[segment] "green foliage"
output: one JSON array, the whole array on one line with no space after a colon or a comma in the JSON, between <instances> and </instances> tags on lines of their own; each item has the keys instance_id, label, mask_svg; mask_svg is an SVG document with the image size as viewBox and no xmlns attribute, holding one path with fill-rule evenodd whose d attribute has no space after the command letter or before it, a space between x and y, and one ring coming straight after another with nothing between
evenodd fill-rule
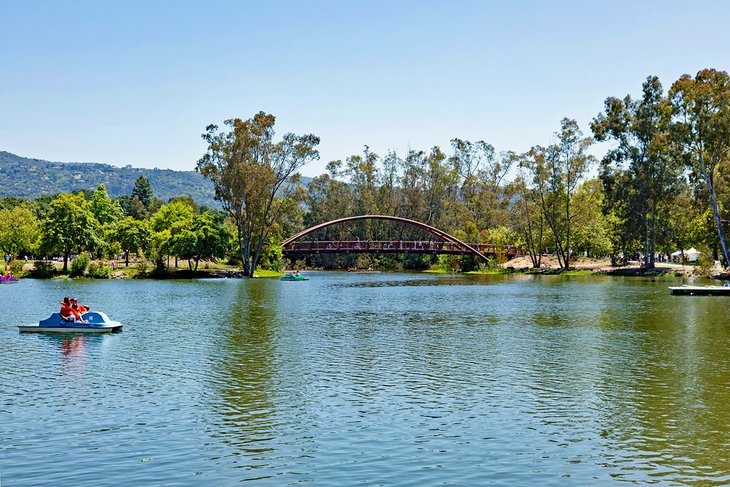
<instances>
[{"instance_id":1,"label":"green foliage","mask_svg":"<svg viewBox=\"0 0 730 487\"><path fill-rule=\"evenodd\" d=\"M29 204L25 203L21 203L9 209L0 209L0 251L16 257L22 254L32 254L36 252L38 248L40 240L40 223L31 209Z\"/></svg>"},{"instance_id":2,"label":"green foliage","mask_svg":"<svg viewBox=\"0 0 730 487\"><path fill-rule=\"evenodd\" d=\"M134 253L138 254L150 245L151 237L151 232L149 224L145 221L137 220L131 217L127 217L118 223L115 234L115 239L119 244L125 253L125 264L129 266L129 257L130 253Z\"/></svg>"},{"instance_id":3,"label":"green foliage","mask_svg":"<svg viewBox=\"0 0 730 487\"><path fill-rule=\"evenodd\" d=\"M210 210L202 214L193 216L191 220L182 220L176 223L171 230L170 247L170 253L180 258L188 260L190 269L197 271L199 261L216 257L224 257L227 250L230 237L220 219Z\"/></svg>"},{"instance_id":4,"label":"green foliage","mask_svg":"<svg viewBox=\"0 0 730 487\"><path fill-rule=\"evenodd\" d=\"M62 254L64 258L64 272L66 272L68 258L72 251L81 252L92 249L100 245L97 234L98 224L91 211L89 203L79 194L62 194L50 202L51 212L43 223L43 247L51 252L57 252Z\"/></svg>"},{"instance_id":5,"label":"green foliage","mask_svg":"<svg viewBox=\"0 0 730 487\"><path fill-rule=\"evenodd\" d=\"M85 276L88 270L90 263L90 258L88 254L82 253L72 260L71 264L70 275L76 277L81 277Z\"/></svg>"},{"instance_id":6,"label":"green foliage","mask_svg":"<svg viewBox=\"0 0 730 487\"><path fill-rule=\"evenodd\" d=\"M137 272L135 276L136 278L140 278L149 276L150 274L150 268L149 264L145 261L142 261L138 263L137 268Z\"/></svg>"},{"instance_id":7,"label":"green foliage","mask_svg":"<svg viewBox=\"0 0 730 487\"><path fill-rule=\"evenodd\" d=\"M111 225L117 222L122 217L123 211L119 204L109 198L106 188L104 184L99 184L95 191L93 193L91 200L91 210L98 222L102 225Z\"/></svg>"},{"instance_id":8,"label":"green foliage","mask_svg":"<svg viewBox=\"0 0 730 487\"><path fill-rule=\"evenodd\" d=\"M29 272L30 277L37 278L49 278L53 276L55 272L55 268L52 261L43 261L39 260L34 262L33 269Z\"/></svg>"},{"instance_id":9,"label":"green foliage","mask_svg":"<svg viewBox=\"0 0 730 487\"><path fill-rule=\"evenodd\" d=\"M134 187L131 194L133 201L136 197L146 209L150 207L154 197L154 193L151 187L149 179L143 175L140 175L134 183Z\"/></svg>"},{"instance_id":10,"label":"green foliage","mask_svg":"<svg viewBox=\"0 0 730 487\"><path fill-rule=\"evenodd\" d=\"M730 265L730 251L727 244L720 207L717 200L716 179L716 170L721 163L727 161L730 150L730 77L727 72L713 69L704 69L699 71L694 79L686 74L682 76L672 85L669 95L674 112L673 137L677 144L681 146L683 155L697 176L698 189L708 192L715 223L718 241L722 250L726 265Z\"/></svg>"},{"instance_id":11,"label":"green foliage","mask_svg":"<svg viewBox=\"0 0 730 487\"><path fill-rule=\"evenodd\" d=\"M193 171L178 171L162 169L145 169L128 167L120 168L105 164L89 163L60 163L22 157L0 150L0 173L3 183L0 187L0 197L9 196L33 199L45 195L61 194L69 191L97 188L99 184L104 184L111 197L115 198L132 193L136 179L141 175L149 179L151 187L156 195L166 201L170 198L182 195L189 195L197 202L211 207L215 206L213 186L199 174Z\"/></svg>"},{"instance_id":12,"label":"green foliage","mask_svg":"<svg viewBox=\"0 0 730 487\"><path fill-rule=\"evenodd\" d=\"M697 266L694 271L694 274L699 276L708 278L713 276L716 273L715 262L711 252L706 248L701 246L700 249L701 252L698 258L697 262Z\"/></svg>"},{"instance_id":13,"label":"green foliage","mask_svg":"<svg viewBox=\"0 0 730 487\"><path fill-rule=\"evenodd\" d=\"M111 279L112 269L108 266L101 262L96 261L89 264L87 276L91 278L98 279Z\"/></svg>"},{"instance_id":14,"label":"green foliage","mask_svg":"<svg viewBox=\"0 0 730 487\"><path fill-rule=\"evenodd\" d=\"M10 262L8 268L9 272L16 277L21 277L24 273L24 267L25 261L23 260L15 259Z\"/></svg>"},{"instance_id":15,"label":"green foliage","mask_svg":"<svg viewBox=\"0 0 730 487\"><path fill-rule=\"evenodd\" d=\"M260 255L260 251L273 225L280 221L297 186L296 171L311 160L318 158L316 147L320 139L312 134L300 136L285 134L280 142L274 142L275 116L261 112L247 120L233 119L224 121L231 131L220 133L216 125L209 125L202 137L208 144L207 152L197 163L198 171L213 182L216 196L236 225L240 258L245 276L253 277Z\"/></svg>"},{"instance_id":16,"label":"green foliage","mask_svg":"<svg viewBox=\"0 0 730 487\"><path fill-rule=\"evenodd\" d=\"M636 240L641 242L643 254L649 256L645 266L653 268L657 244L661 246L666 243L667 234L661 230L668 226L668 212L665 208L670 204L677 192L680 181L680 165L676 158L672 158L668 136L671 108L663 93L663 87L656 76L649 76L642 87L642 99L634 100L628 95L622 99L611 97L605 100L605 111L594 118L591 128L598 141L612 141L614 145L603 158L601 177L611 212L620 224L617 228L623 241ZM595 239L600 238L600 229L594 229L599 231ZM583 228L585 234L591 231Z\"/></svg>"}]
</instances>

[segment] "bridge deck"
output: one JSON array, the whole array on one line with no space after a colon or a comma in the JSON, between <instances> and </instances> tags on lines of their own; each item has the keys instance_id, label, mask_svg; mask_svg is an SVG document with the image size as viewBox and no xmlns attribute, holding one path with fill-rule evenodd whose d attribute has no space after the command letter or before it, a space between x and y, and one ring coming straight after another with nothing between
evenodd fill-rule
<instances>
[{"instance_id":1,"label":"bridge deck","mask_svg":"<svg viewBox=\"0 0 730 487\"><path fill-rule=\"evenodd\" d=\"M465 255L472 254L469 250L453 242L411 241L362 241L357 240L353 241L314 241L292 242L285 245L283 249L283 255L311 253L420 253ZM467 244L485 255L495 255L499 252L509 257L520 255L520 250L516 247L498 247L492 244L473 244Z\"/></svg>"}]
</instances>

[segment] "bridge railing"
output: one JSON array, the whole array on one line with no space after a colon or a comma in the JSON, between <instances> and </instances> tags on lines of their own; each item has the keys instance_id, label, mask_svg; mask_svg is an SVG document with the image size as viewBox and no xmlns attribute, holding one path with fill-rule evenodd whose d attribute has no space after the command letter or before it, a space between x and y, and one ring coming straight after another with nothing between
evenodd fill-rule
<instances>
[{"instance_id":1,"label":"bridge railing","mask_svg":"<svg viewBox=\"0 0 730 487\"><path fill-rule=\"evenodd\" d=\"M349 252L373 252L396 253L410 253L414 252L423 253L466 254L471 253L460 245L454 242L389 240L385 241L359 240L339 240L337 241L311 241L291 242L283 248L284 253L326 253ZM520 250L515 247L498 247L493 244L467 244L484 254L492 254L503 253L507 255L518 255Z\"/></svg>"}]
</instances>

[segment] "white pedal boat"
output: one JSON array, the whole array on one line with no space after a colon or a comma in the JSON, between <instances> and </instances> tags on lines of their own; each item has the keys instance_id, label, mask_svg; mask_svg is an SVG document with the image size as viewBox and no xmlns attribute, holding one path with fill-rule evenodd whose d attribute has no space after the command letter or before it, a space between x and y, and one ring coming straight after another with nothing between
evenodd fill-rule
<instances>
[{"instance_id":1,"label":"white pedal boat","mask_svg":"<svg viewBox=\"0 0 730 487\"><path fill-rule=\"evenodd\" d=\"M20 332L41 332L74 333L80 332L87 333L107 333L121 331L123 325L119 322L110 320L108 316L102 312L90 311L83 314L82 318L85 322L76 322L64 320L59 313L53 313L49 318L42 320L37 324L29 325L22 325L18 326Z\"/></svg>"}]
</instances>

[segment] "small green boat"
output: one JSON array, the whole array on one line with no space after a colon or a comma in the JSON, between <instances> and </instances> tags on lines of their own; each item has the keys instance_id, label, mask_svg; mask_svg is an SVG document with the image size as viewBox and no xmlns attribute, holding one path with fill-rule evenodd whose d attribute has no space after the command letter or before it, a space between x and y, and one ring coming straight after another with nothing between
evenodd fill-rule
<instances>
[{"instance_id":1,"label":"small green boat","mask_svg":"<svg viewBox=\"0 0 730 487\"><path fill-rule=\"evenodd\" d=\"M300 274L297 270L293 272L288 272L283 276L281 278L282 281L307 281L308 279Z\"/></svg>"}]
</instances>

